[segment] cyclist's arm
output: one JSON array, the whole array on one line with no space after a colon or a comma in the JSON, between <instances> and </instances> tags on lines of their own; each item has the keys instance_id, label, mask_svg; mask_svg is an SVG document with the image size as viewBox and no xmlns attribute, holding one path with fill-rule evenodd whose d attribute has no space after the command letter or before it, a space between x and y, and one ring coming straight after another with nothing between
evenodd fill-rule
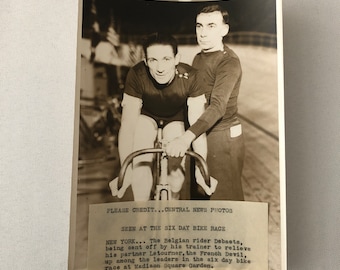
<instances>
[{"instance_id":1,"label":"cyclist's arm","mask_svg":"<svg viewBox=\"0 0 340 270\"><path fill-rule=\"evenodd\" d=\"M118 148L121 165L125 161L126 157L133 151L133 146L135 130L136 125L141 111L142 103L142 99L124 93L123 97L122 106L122 114L121 125L118 137ZM131 163L126 170L125 179L122 187L118 191L118 177L109 182L109 186L111 190L112 196L118 196L118 198L122 198L126 190L130 185L132 180L131 176L132 170Z\"/></svg>"},{"instance_id":2,"label":"cyclist's arm","mask_svg":"<svg viewBox=\"0 0 340 270\"><path fill-rule=\"evenodd\" d=\"M205 133L201 134L196 140L196 136L191 130L187 130L183 135L168 143L166 150L168 155L175 157L184 156L186 151L190 146L195 139L195 143L193 144L194 150L200 154L205 159L207 152L207 146ZM205 107L206 100L204 95L201 95L197 97L189 97L187 102L188 104L188 119L190 125L194 124L204 111Z\"/></svg>"},{"instance_id":3,"label":"cyclist's arm","mask_svg":"<svg viewBox=\"0 0 340 270\"><path fill-rule=\"evenodd\" d=\"M119 132L118 143L119 141L118 147L120 158L121 164L129 154L132 153L135 130L138 118L141 112L142 103L141 99L124 93L122 104L122 112L121 127Z\"/></svg>"},{"instance_id":4,"label":"cyclist's arm","mask_svg":"<svg viewBox=\"0 0 340 270\"><path fill-rule=\"evenodd\" d=\"M194 124L199 118L203 113L205 109L205 105L206 101L205 95L200 95L202 96L194 97L189 97L187 102L188 106L188 118L190 126ZM184 132L188 134L183 136L190 136L190 142L192 142L193 150L199 154L206 160L207 154L207 146L206 133L201 134L197 139L195 139L196 137L194 133L189 130L185 131L187 132Z\"/></svg>"},{"instance_id":5,"label":"cyclist's arm","mask_svg":"<svg viewBox=\"0 0 340 270\"><path fill-rule=\"evenodd\" d=\"M189 124L192 125L198 120L205 110L205 105L206 101L205 94L196 98L188 98L188 116ZM195 152L199 154L206 160L207 156L207 142L206 133L202 133L197 139L193 132L187 129L186 133L191 135L192 141L192 145ZM210 188L206 183L201 173L199 168L196 166L195 170L195 174L196 182L202 187L206 194L210 196L215 191L217 184L217 180L213 178L210 178Z\"/></svg>"},{"instance_id":6,"label":"cyclist's arm","mask_svg":"<svg viewBox=\"0 0 340 270\"><path fill-rule=\"evenodd\" d=\"M183 156L192 142L194 151L202 156L206 161L207 155L207 145L206 134L202 133L196 140L196 136L191 130L187 130L183 135L168 143L166 150L169 156ZM194 124L197 120L201 116L205 109L205 105L206 101L205 94L200 96L191 98L188 98L188 119L190 125ZM196 178L196 182L203 188L207 195L211 195L215 191L217 184L217 180L211 177L210 178L210 187L206 184L200 171L196 165L195 174Z\"/></svg>"}]
</instances>

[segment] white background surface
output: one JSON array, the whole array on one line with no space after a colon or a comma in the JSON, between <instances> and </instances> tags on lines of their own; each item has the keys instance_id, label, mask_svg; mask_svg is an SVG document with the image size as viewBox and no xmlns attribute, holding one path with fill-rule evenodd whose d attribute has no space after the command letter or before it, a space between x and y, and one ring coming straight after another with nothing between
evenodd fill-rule
<instances>
[{"instance_id":1,"label":"white background surface","mask_svg":"<svg viewBox=\"0 0 340 270\"><path fill-rule=\"evenodd\" d=\"M73 145L74 97L76 61L76 43L78 3L74 0L44 1L40 0L1 1L0 8L1 27L0 34L0 190L0 269L67 269L70 199ZM340 2L336 0L283 0L285 72L287 171L288 269L340 269L340 264L340 191L340 34Z\"/></svg>"}]
</instances>

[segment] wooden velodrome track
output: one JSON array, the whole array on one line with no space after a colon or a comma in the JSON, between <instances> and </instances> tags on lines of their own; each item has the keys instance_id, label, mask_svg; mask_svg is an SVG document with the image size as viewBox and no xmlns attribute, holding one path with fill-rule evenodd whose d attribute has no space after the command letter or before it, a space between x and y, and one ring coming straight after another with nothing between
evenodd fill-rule
<instances>
[{"instance_id":1,"label":"wooden velodrome track","mask_svg":"<svg viewBox=\"0 0 340 270\"><path fill-rule=\"evenodd\" d=\"M278 115L277 72L277 54L275 49L250 46L233 45L229 46L240 56L243 72L243 77L239 99L239 112L243 127L246 143L246 158L242 177L245 196L246 201L269 202L269 270L280 270L280 197ZM110 202L114 201L108 189L108 183L117 173L119 167L116 148L109 149L113 156L112 160L81 166L78 171L78 187L77 212L75 269L86 269L88 210L88 204ZM79 144L79 153L84 159L100 158L108 152L104 147L95 149ZM181 48L187 57L182 60L190 63L190 58L197 52L197 48Z\"/></svg>"}]
</instances>

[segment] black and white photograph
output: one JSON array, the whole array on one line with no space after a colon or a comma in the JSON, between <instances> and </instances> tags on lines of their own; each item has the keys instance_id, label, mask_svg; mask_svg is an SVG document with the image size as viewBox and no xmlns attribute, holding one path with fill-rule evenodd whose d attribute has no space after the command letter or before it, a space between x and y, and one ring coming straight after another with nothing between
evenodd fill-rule
<instances>
[{"instance_id":1,"label":"black and white photograph","mask_svg":"<svg viewBox=\"0 0 340 270\"><path fill-rule=\"evenodd\" d=\"M1 194L0 223L1 244L0 253L0 269L60 269L79 270L148 269L285 270L340 269L340 196L339 138L340 130L340 70L339 1L291 0L88 0L29 1L1 1L0 122L0 190Z\"/></svg>"},{"instance_id":2,"label":"black and white photograph","mask_svg":"<svg viewBox=\"0 0 340 270\"><path fill-rule=\"evenodd\" d=\"M132 269L127 258L117 268L109 263L93 268L88 268L90 206L115 203L120 206L113 211L124 212L122 206L131 203L159 203L156 201L173 201L174 205L201 205L213 206L215 201L220 208L208 208L217 212L225 211L222 202L253 203L264 203L268 206L266 234L268 244L266 269L281 270L282 238L281 218L286 216L281 207L285 180L282 176L284 148L280 147L283 131L283 88L279 82L280 75L277 30L277 0L184 1L108 0L80 0L79 25L77 74L79 83L76 88L77 104L76 124L80 128L74 146L78 153L77 160L78 166L73 185L76 204L70 216L75 225L74 247L70 249L70 270L101 269ZM220 269L261 269L257 268L219 268L209 264L186 266L172 265L173 269L209 268ZM149 264L139 268L155 269L171 268L171 264L161 267ZM247 263L246 256L235 256L234 261ZM224 226L218 226L219 231L223 235ZM224 257L215 253L217 261ZM205 252L200 250L202 256L212 255Z\"/></svg>"}]
</instances>

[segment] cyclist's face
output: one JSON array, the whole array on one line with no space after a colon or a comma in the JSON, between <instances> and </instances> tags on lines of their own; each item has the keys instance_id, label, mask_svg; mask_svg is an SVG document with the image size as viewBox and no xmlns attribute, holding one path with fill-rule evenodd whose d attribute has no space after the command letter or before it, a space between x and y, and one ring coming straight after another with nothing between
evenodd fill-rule
<instances>
[{"instance_id":1,"label":"cyclist's face","mask_svg":"<svg viewBox=\"0 0 340 270\"><path fill-rule=\"evenodd\" d=\"M179 57L177 54L175 57L172 47L168 45L155 44L148 47L146 51L147 57L145 61L149 69L151 76L160 84L165 84L171 82L175 75L176 66L179 62Z\"/></svg>"},{"instance_id":2,"label":"cyclist's face","mask_svg":"<svg viewBox=\"0 0 340 270\"><path fill-rule=\"evenodd\" d=\"M222 39L228 33L229 29L228 25L224 23L222 14L218 11L207 13L201 13L197 15L196 22L196 29L197 41L201 48L205 52L210 52L219 50L223 49L223 43Z\"/></svg>"}]
</instances>

